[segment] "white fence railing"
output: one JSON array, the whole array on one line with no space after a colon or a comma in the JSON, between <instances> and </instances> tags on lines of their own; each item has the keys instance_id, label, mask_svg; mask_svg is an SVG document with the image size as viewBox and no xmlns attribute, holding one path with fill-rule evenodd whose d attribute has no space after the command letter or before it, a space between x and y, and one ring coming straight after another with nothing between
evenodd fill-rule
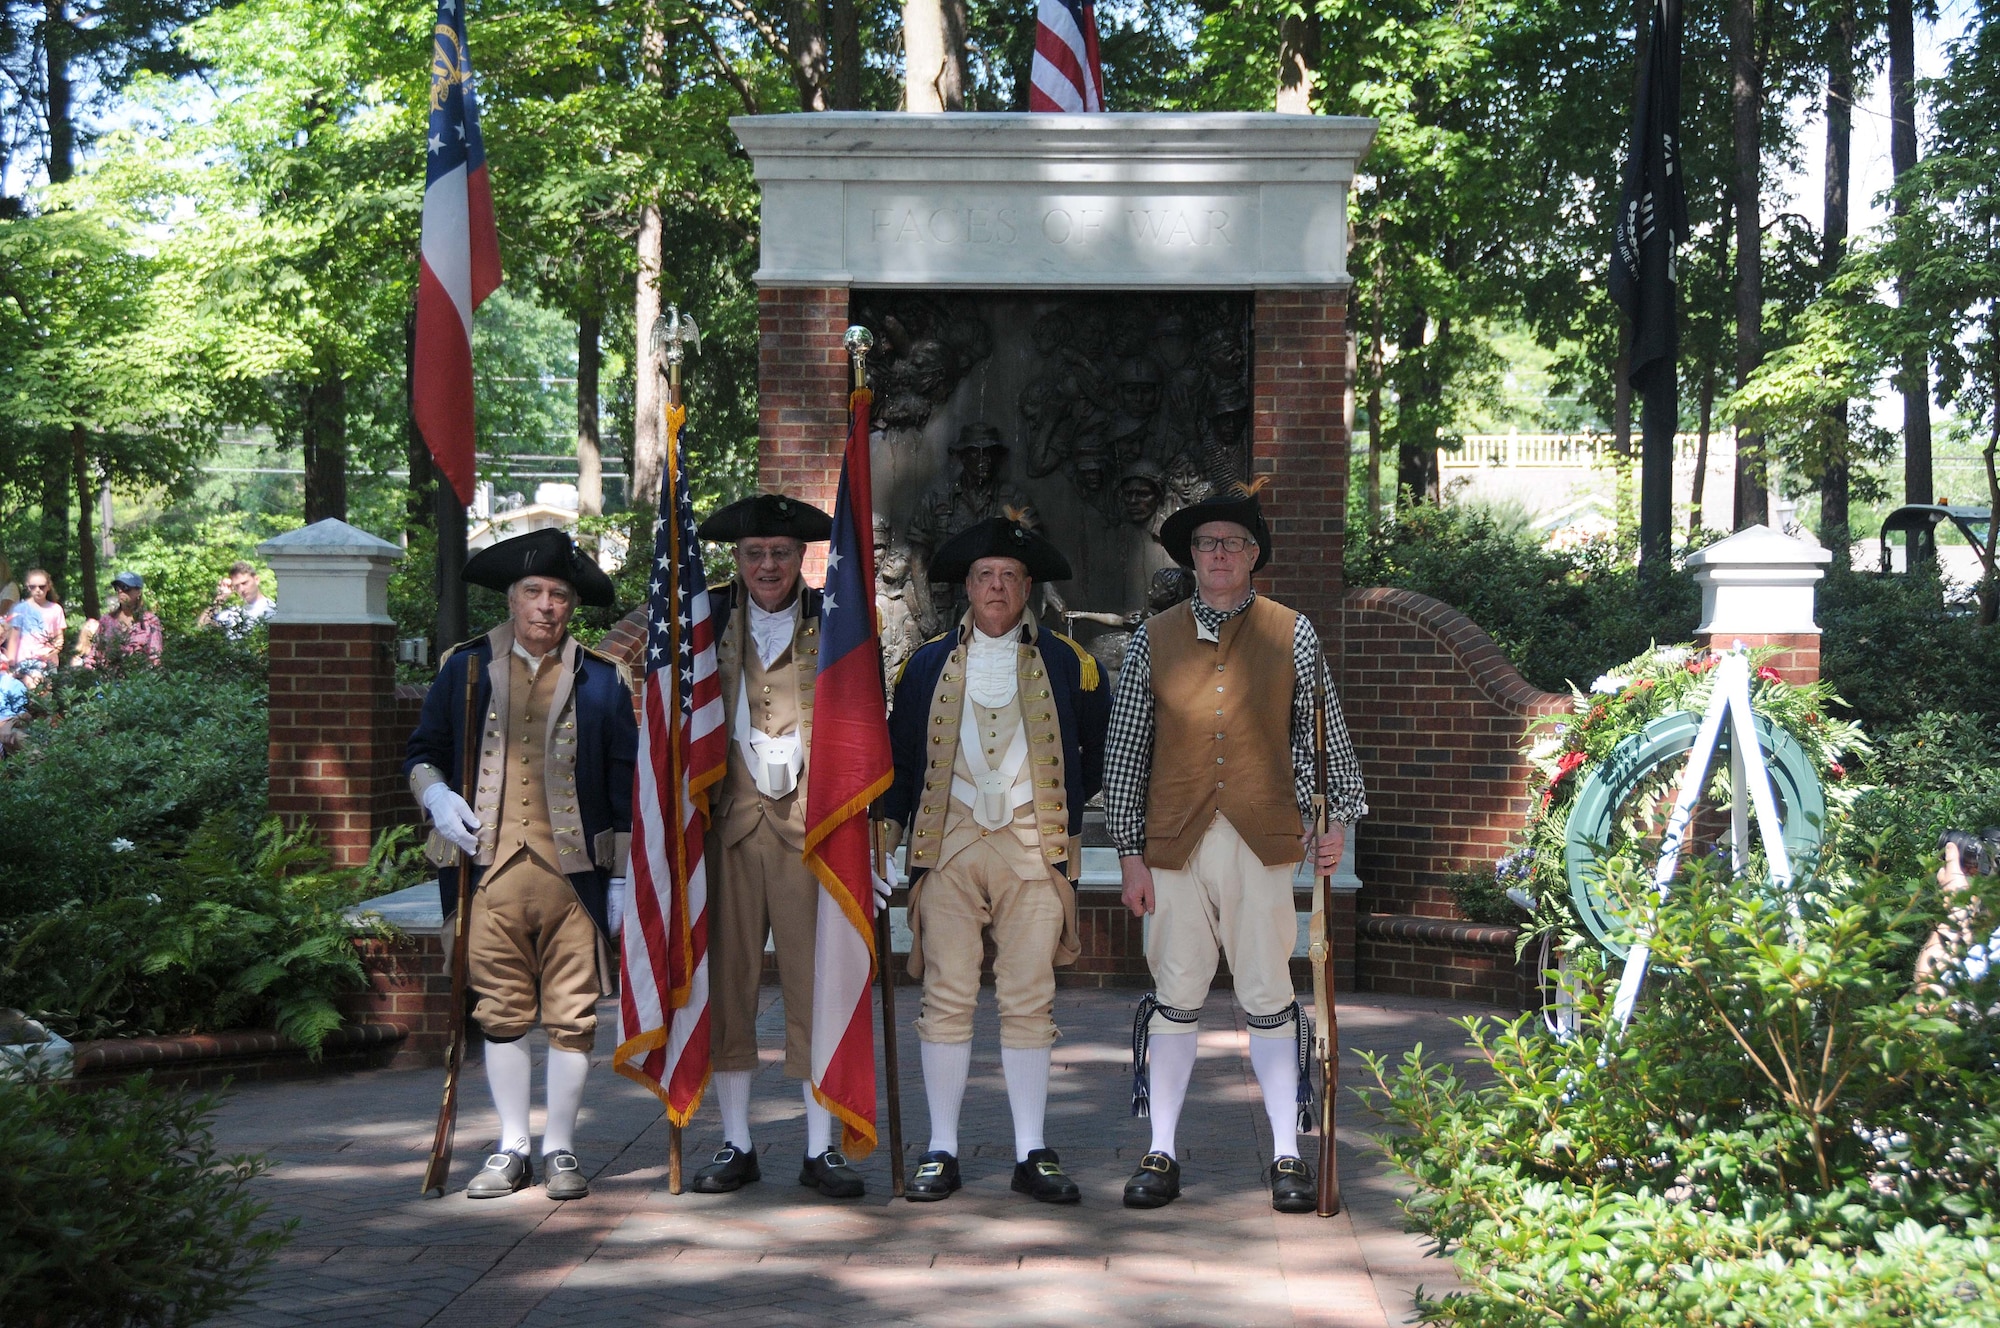
<instances>
[{"instance_id":1,"label":"white fence railing","mask_svg":"<svg viewBox=\"0 0 2000 1328\"><path fill-rule=\"evenodd\" d=\"M1594 467L1609 460L1613 453L1613 435L1602 433L1545 434L1513 433L1503 434L1466 435L1462 449L1440 452L1441 468L1451 470L1491 467L1572 469ZM1698 453L1699 435L1690 431L1675 436L1674 454L1676 461L1692 464ZM1709 452L1711 463L1720 455L1733 455L1733 433L1720 428L1709 435ZM1640 443L1636 435L1632 441L1635 456Z\"/></svg>"}]
</instances>

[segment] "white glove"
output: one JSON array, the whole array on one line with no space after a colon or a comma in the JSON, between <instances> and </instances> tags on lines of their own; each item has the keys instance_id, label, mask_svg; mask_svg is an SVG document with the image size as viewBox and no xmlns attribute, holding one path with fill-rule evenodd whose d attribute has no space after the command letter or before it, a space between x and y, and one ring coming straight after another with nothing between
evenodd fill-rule
<instances>
[{"instance_id":1,"label":"white glove","mask_svg":"<svg viewBox=\"0 0 2000 1328\"><path fill-rule=\"evenodd\" d=\"M476 853L478 845L477 836L483 825L462 797L447 784L440 782L427 787L422 798L423 805L435 828L447 840L469 855Z\"/></svg>"},{"instance_id":2,"label":"white glove","mask_svg":"<svg viewBox=\"0 0 2000 1328\"><path fill-rule=\"evenodd\" d=\"M900 887L904 883L902 873L893 854L884 859L887 877L876 875L871 868L871 879L878 907L886 905L893 890Z\"/></svg>"},{"instance_id":3,"label":"white glove","mask_svg":"<svg viewBox=\"0 0 2000 1328\"><path fill-rule=\"evenodd\" d=\"M609 929L612 936L621 935L626 908L625 902L628 888L627 877L612 877L608 883L607 906Z\"/></svg>"}]
</instances>

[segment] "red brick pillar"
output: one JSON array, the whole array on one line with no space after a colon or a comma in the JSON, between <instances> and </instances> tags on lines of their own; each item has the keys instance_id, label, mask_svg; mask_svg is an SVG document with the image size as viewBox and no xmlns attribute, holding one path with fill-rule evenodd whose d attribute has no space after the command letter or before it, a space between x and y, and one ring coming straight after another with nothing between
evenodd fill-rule
<instances>
[{"instance_id":1,"label":"red brick pillar","mask_svg":"<svg viewBox=\"0 0 2000 1328\"><path fill-rule=\"evenodd\" d=\"M849 291L843 287L772 287L759 290L759 484L763 489L784 492L830 512L834 507L848 422L847 404L852 375L842 341L849 318ZM811 545L808 550L806 576L817 582L824 573L824 545Z\"/></svg>"},{"instance_id":2,"label":"red brick pillar","mask_svg":"<svg viewBox=\"0 0 2000 1328\"><path fill-rule=\"evenodd\" d=\"M379 831L415 817L398 773L407 733L398 721L394 671L395 627L387 612L387 579L402 550L340 521L326 520L259 545L259 552L278 574L277 612L269 628L269 808L288 824L310 823L343 867L363 864Z\"/></svg>"},{"instance_id":3,"label":"red brick pillar","mask_svg":"<svg viewBox=\"0 0 2000 1328\"><path fill-rule=\"evenodd\" d=\"M1756 524L1688 557L1688 564L1703 595L1703 611L1695 642L1712 649L1776 646L1782 649L1769 663L1787 682L1802 686L1819 680L1820 632L1815 616L1815 587L1832 555L1827 549Z\"/></svg>"},{"instance_id":4,"label":"red brick pillar","mask_svg":"<svg viewBox=\"0 0 2000 1328\"><path fill-rule=\"evenodd\" d=\"M1264 503L1275 545L1272 562L1260 579L1260 589L1310 617L1332 650L1337 652L1344 584L1342 570L1350 446L1344 412L1347 387L1344 290L1258 290L1254 296L1252 471L1271 481Z\"/></svg>"}]
</instances>

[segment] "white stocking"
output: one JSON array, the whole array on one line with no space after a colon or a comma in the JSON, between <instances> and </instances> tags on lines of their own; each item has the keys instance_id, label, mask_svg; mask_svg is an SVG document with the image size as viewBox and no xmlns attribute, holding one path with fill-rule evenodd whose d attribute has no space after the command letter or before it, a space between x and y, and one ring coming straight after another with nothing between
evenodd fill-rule
<instances>
[{"instance_id":1,"label":"white stocking","mask_svg":"<svg viewBox=\"0 0 2000 1328\"><path fill-rule=\"evenodd\" d=\"M1293 1036L1275 1038L1252 1035L1249 1039L1252 1066L1262 1091L1266 1113L1273 1133L1274 1157L1298 1156L1297 1121L1298 1056L1297 1043Z\"/></svg>"},{"instance_id":2,"label":"white stocking","mask_svg":"<svg viewBox=\"0 0 2000 1328\"><path fill-rule=\"evenodd\" d=\"M1003 1048L1001 1053L1003 1070L1013 1121L1017 1162L1026 1162L1029 1152L1044 1147L1044 1124L1051 1066L1052 1048Z\"/></svg>"},{"instance_id":3,"label":"white stocking","mask_svg":"<svg viewBox=\"0 0 2000 1328\"><path fill-rule=\"evenodd\" d=\"M817 1157L832 1148L833 1116L814 1096L812 1083L809 1079L802 1082L807 1132L806 1153L808 1157Z\"/></svg>"},{"instance_id":4,"label":"white stocking","mask_svg":"<svg viewBox=\"0 0 2000 1328\"><path fill-rule=\"evenodd\" d=\"M749 1122L749 1103L753 1071L715 1071L713 1077L717 1099L723 1121L724 1143L746 1153L754 1151Z\"/></svg>"},{"instance_id":5,"label":"white stocking","mask_svg":"<svg viewBox=\"0 0 2000 1328\"><path fill-rule=\"evenodd\" d=\"M508 1042L486 1042L484 1053L484 1063L490 1091L500 1119L500 1132L497 1151L516 1151L527 1157L530 1150L530 1111L532 1060L528 1042L523 1038Z\"/></svg>"},{"instance_id":6,"label":"white stocking","mask_svg":"<svg viewBox=\"0 0 2000 1328\"><path fill-rule=\"evenodd\" d=\"M1175 1156L1177 1126L1198 1054L1198 1032L1154 1034L1149 1039L1149 1095L1152 1138L1149 1151Z\"/></svg>"},{"instance_id":7,"label":"white stocking","mask_svg":"<svg viewBox=\"0 0 2000 1328\"><path fill-rule=\"evenodd\" d=\"M574 1151L574 1134L589 1066L589 1056L583 1052L550 1047L546 1069L547 1091L547 1111L542 1149L544 1157L553 1152L564 1150Z\"/></svg>"},{"instance_id":8,"label":"white stocking","mask_svg":"<svg viewBox=\"0 0 2000 1328\"><path fill-rule=\"evenodd\" d=\"M931 1129L928 1151L941 1151L956 1156L958 1152L958 1130L960 1111L969 1074L971 1042L939 1043L920 1041L921 1058Z\"/></svg>"}]
</instances>

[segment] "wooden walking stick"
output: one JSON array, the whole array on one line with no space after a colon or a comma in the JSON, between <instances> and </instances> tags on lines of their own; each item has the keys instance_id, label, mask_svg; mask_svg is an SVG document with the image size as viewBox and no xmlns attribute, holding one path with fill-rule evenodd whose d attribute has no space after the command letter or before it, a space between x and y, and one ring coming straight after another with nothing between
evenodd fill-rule
<instances>
[{"instance_id":1,"label":"wooden walking stick","mask_svg":"<svg viewBox=\"0 0 2000 1328\"><path fill-rule=\"evenodd\" d=\"M900 1198L905 1195L905 1175L900 1104L900 1085L898 1043L898 1025L895 1011L892 933L888 903L885 899L878 910L876 921L877 957L881 980L881 998L890 1162L893 1197ZM881 879L888 880L887 870L892 855L887 846L888 825L877 821L873 826L876 870Z\"/></svg>"},{"instance_id":2,"label":"wooden walking stick","mask_svg":"<svg viewBox=\"0 0 2000 1328\"><path fill-rule=\"evenodd\" d=\"M1320 1001L1321 1096L1317 1212L1320 1217L1332 1217L1342 1209L1336 1145L1336 1098L1338 1090L1339 1035L1335 1001L1331 914L1331 872L1316 870L1314 909L1315 924L1310 940L1310 953ZM1327 718L1324 666L1315 690L1315 778L1313 798L1316 855L1329 829Z\"/></svg>"},{"instance_id":3,"label":"wooden walking stick","mask_svg":"<svg viewBox=\"0 0 2000 1328\"><path fill-rule=\"evenodd\" d=\"M460 850L450 967L450 1019L446 1057L446 1078L429 1159L421 1193L428 1196L435 1189L441 1197L446 1188L453 1151L460 1074L466 1031L465 1005L468 982L468 925L475 855ZM480 731L476 702L480 668L478 655L468 652L461 734L461 794L469 807L476 804Z\"/></svg>"}]
</instances>

